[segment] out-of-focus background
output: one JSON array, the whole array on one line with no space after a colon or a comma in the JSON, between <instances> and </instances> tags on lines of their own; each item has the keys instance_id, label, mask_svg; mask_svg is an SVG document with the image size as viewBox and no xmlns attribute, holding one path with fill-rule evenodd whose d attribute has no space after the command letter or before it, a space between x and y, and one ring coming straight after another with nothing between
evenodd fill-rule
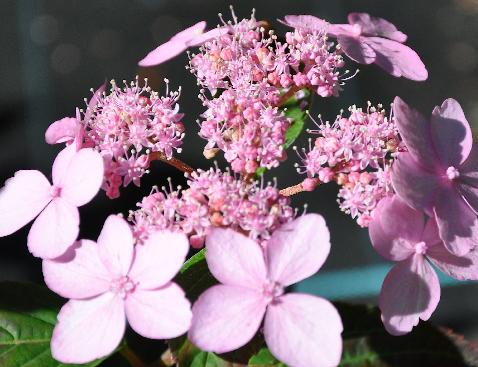
<instances>
[{"instance_id":1,"label":"out-of-focus background","mask_svg":"<svg viewBox=\"0 0 478 367\"><path fill-rule=\"evenodd\" d=\"M348 82L340 99L315 100L315 109L328 119L334 119L339 110L353 104L365 106L367 101L389 105L397 94L426 114L448 97L453 97L460 102L472 126L478 126L478 0L408 0L394 1L372 0L264 0L260 1L242 0L97 0L93 1L73 0L3 0L0 21L0 180L1 184L18 169L38 169L49 175L52 161L61 146L47 146L43 138L47 125L61 117L74 115L75 106L84 107L83 98L90 96L90 88L97 88L105 79L132 80L136 75L149 78L151 85L160 92L164 91L163 77L170 79L172 89L182 85L181 110L186 113L185 122L187 135L180 158L194 167L208 168L213 162L204 160L201 154L205 142L197 136L198 127L195 121L203 108L197 98L198 90L193 76L184 68L187 62L186 54L155 68L138 68L137 63L144 55L182 29L201 20L206 20L211 28L218 23L217 12L229 15L229 5L233 5L238 16L247 18L255 7L257 18L269 20L281 33L286 30L274 20L288 14L312 14L337 23L345 22L349 11L362 11L388 19L409 36L407 43L420 54L429 71L429 80L421 83L390 77L375 66L361 67L358 76ZM299 208L308 203L308 211L321 213L326 219L332 234L333 245L330 257L318 276L303 283L299 288L335 299L376 303L381 283L389 266L371 249L366 230L360 229L350 218L339 211L336 204L336 187L329 185L310 193L300 194L293 198L293 204ZM110 201L101 192L98 199L81 209L82 237L96 239L106 216L114 212L128 212L155 184L163 185L170 176L176 184L184 183L184 178L168 166L156 162L152 174L143 179L141 191L130 187L124 190L121 199ZM472 339L478 340L478 284L458 284L443 276L442 299L432 319L434 323L450 327ZM42 283L41 262L30 255L26 247L27 228L0 240L0 280L23 280ZM286 187L302 180L292 166L298 159L292 152L286 164L268 174L268 178L277 177L279 187Z\"/></svg>"}]
</instances>

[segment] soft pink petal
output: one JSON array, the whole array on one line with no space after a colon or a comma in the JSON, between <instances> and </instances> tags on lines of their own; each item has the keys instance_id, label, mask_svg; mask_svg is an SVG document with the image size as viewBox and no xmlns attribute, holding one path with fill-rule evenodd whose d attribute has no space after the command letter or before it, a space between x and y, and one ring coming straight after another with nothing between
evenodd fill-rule
<instances>
[{"instance_id":1,"label":"soft pink petal","mask_svg":"<svg viewBox=\"0 0 478 367\"><path fill-rule=\"evenodd\" d=\"M60 181L54 182L61 187L61 191L60 196L76 206L81 206L92 200L99 190L103 182L104 168L103 159L99 153L90 148L79 150L72 158L62 175Z\"/></svg>"},{"instance_id":2,"label":"soft pink petal","mask_svg":"<svg viewBox=\"0 0 478 367\"><path fill-rule=\"evenodd\" d=\"M15 232L24 226L36 217L51 200L51 186L47 179L41 172L33 170L20 170L15 173L14 177L7 179L5 185L0 191L0 237L6 236Z\"/></svg>"},{"instance_id":3,"label":"soft pink petal","mask_svg":"<svg viewBox=\"0 0 478 367\"><path fill-rule=\"evenodd\" d=\"M78 127L77 119L73 117L66 117L61 119L54 122L50 125L45 133L45 139L48 144L54 144L73 141Z\"/></svg>"},{"instance_id":4,"label":"soft pink petal","mask_svg":"<svg viewBox=\"0 0 478 367\"><path fill-rule=\"evenodd\" d=\"M324 263L330 251L330 234L323 217L317 214L307 214L297 218L293 221L283 225L273 233L267 244L267 251L269 278L285 286L291 285L316 273Z\"/></svg>"},{"instance_id":5,"label":"soft pink petal","mask_svg":"<svg viewBox=\"0 0 478 367\"><path fill-rule=\"evenodd\" d=\"M431 120L431 137L437 154L444 167L455 166L456 168L468 158L472 147L473 141L471 130L468 122L460 105L456 100L449 98L442 103L441 107L436 106L432 113Z\"/></svg>"},{"instance_id":6,"label":"soft pink petal","mask_svg":"<svg viewBox=\"0 0 478 367\"><path fill-rule=\"evenodd\" d=\"M59 322L54 329L51 344L52 357L63 363L86 363L108 355L117 348L124 334L126 323L123 301L120 297L111 293L106 293L95 298L86 300L71 300L63 306L58 316Z\"/></svg>"},{"instance_id":7,"label":"soft pink petal","mask_svg":"<svg viewBox=\"0 0 478 367\"><path fill-rule=\"evenodd\" d=\"M144 244L135 246L135 257L129 275L133 279L137 282L140 289L150 289L159 287L170 281L178 272L184 262L189 249L189 243L187 237L182 233L166 231L159 231L151 234Z\"/></svg>"},{"instance_id":8,"label":"soft pink petal","mask_svg":"<svg viewBox=\"0 0 478 367\"><path fill-rule=\"evenodd\" d=\"M462 256L469 252L472 248L478 244L478 220L477 216L454 187L451 187L441 192L436 198L434 211L439 231L440 237L443 241L447 249L452 253L458 256Z\"/></svg>"},{"instance_id":9,"label":"soft pink petal","mask_svg":"<svg viewBox=\"0 0 478 367\"><path fill-rule=\"evenodd\" d=\"M259 288L263 286L266 281L267 275L266 267L262 250L259 244L244 235L237 232L231 229L212 228L206 238L206 259L210 270L214 277L224 284L240 286L248 288Z\"/></svg>"},{"instance_id":10,"label":"soft pink petal","mask_svg":"<svg viewBox=\"0 0 478 367\"><path fill-rule=\"evenodd\" d=\"M326 21L314 16L310 15L286 15L283 20L278 21L286 25L294 28L301 29L313 32L317 32L321 33L325 31L328 25Z\"/></svg>"},{"instance_id":11,"label":"soft pink petal","mask_svg":"<svg viewBox=\"0 0 478 367\"><path fill-rule=\"evenodd\" d=\"M478 145L473 144L472 148L468 157L466 161L462 165L459 169L460 175L459 179L457 182L457 186L460 193L465 199L468 204L472 207L474 211L478 214Z\"/></svg>"},{"instance_id":12,"label":"soft pink petal","mask_svg":"<svg viewBox=\"0 0 478 367\"><path fill-rule=\"evenodd\" d=\"M473 186L459 183L457 186L457 188L459 192L467 203L477 215L478 213L478 187Z\"/></svg>"},{"instance_id":13,"label":"soft pink petal","mask_svg":"<svg viewBox=\"0 0 478 367\"><path fill-rule=\"evenodd\" d=\"M205 21L201 21L189 27L180 32L173 36L170 40L181 40L186 41L190 40L203 33L207 25Z\"/></svg>"},{"instance_id":14,"label":"soft pink petal","mask_svg":"<svg viewBox=\"0 0 478 367\"><path fill-rule=\"evenodd\" d=\"M426 243L427 247L429 247L439 245L443 245L443 243L440 237L439 236L439 232L437 224L435 219L434 217L432 218L428 218L421 240Z\"/></svg>"},{"instance_id":15,"label":"soft pink petal","mask_svg":"<svg viewBox=\"0 0 478 367\"><path fill-rule=\"evenodd\" d=\"M441 167L438 161L438 157L435 152L431 138L430 123L420 112L410 107L399 97L395 97L393 104L393 111L398 129L403 140L409 152L417 162L422 162L427 167Z\"/></svg>"},{"instance_id":16,"label":"soft pink petal","mask_svg":"<svg viewBox=\"0 0 478 367\"><path fill-rule=\"evenodd\" d=\"M189 47L193 47L201 45L206 42L224 35L228 33L229 31L229 27L221 27L219 28L215 28L205 33L198 35L192 39L186 42L187 46Z\"/></svg>"},{"instance_id":17,"label":"soft pink petal","mask_svg":"<svg viewBox=\"0 0 478 367\"><path fill-rule=\"evenodd\" d=\"M29 250L34 256L44 259L52 259L63 255L66 251L76 241L79 231L79 214L77 208L61 198L54 198L46 207L34 222L29 232L27 242Z\"/></svg>"},{"instance_id":18,"label":"soft pink petal","mask_svg":"<svg viewBox=\"0 0 478 367\"><path fill-rule=\"evenodd\" d=\"M459 280L478 280L478 246L473 247L467 254L459 257L450 253L444 246L443 243L441 243L428 249L427 254L428 258L442 271L450 276Z\"/></svg>"},{"instance_id":19,"label":"soft pink petal","mask_svg":"<svg viewBox=\"0 0 478 367\"><path fill-rule=\"evenodd\" d=\"M374 50L365 42L363 37L356 37L343 34L339 34L337 37L337 40L340 46L346 55L353 60L358 63L365 64L370 64L374 62L376 58L376 54Z\"/></svg>"},{"instance_id":20,"label":"soft pink petal","mask_svg":"<svg viewBox=\"0 0 478 367\"><path fill-rule=\"evenodd\" d=\"M441 184L437 175L426 171L414 161L410 153L402 152L394 162L392 169L392 173L391 177L393 186L398 196L408 205L418 210L423 210L429 215L433 215L433 206L436 197L441 195Z\"/></svg>"},{"instance_id":21,"label":"soft pink petal","mask_svg":"<svg viewBox=\"0 0 478 367\"><path fill-rule=\"evenodd\" d=\"M399 31L397 29L393 24L386 20L382 18L370 16L369 14L365 13L350 13L348 16L348 20L350 24L355 24L360 25L363 34L366 34L370 36L377 36L387 38L402 43L406 41L407 37L406 35Z\"/></svg>"},{"instance_id":22,"label":"soft pink petal","mask_svg":"<svg viewBox=\"0 0 478 367\"><path fill-rule=\"evenodd\" d=\"M75 144L70 144L60 151L56 157L53 164L52 169L52 178L54 186L60 187L64 178L67 174L70 165L72 160L77 153L77 150Z\"/></svg>"},{"instance_id":23,"label":"soft pink petal","mask_svg":"<svg viewBox=\"0 0 478 367\"><path fill-rule=\"evenodd\" d=\"M424 225L424 219L422 213L411 208L395 195L382 199L374 212L374 218L369 227L369 234L373 246L378 253L385 258L392 261L400 261L406 259L415 252L414 245L421 241Z\"/></svg>"},{"instance_id":24,"label":"soft pink petal","mask_svg":"<svg viewBox=\"0 0 478 367\"><path fill-rule=\"evenodd\" d=\"M110 273L117 277L127 275L130 269L132 263L134 251L134 241L132 232L130 227L124 219L117 215L110 215L105 222L97 242L99 247L99 257Z\"/></svg>"},{"instance_id":25,"label":"soft pink petal","mask_svg":"<svg viewBox=\"0 0 478 367\"><path fill-rule=\"evenodd\" d=\"M187 47L186 43L182 40L176 40L172 41L169 41L159 46L143 58L138 64L139 66L146 67L158 65L173 58L178 55L185 51Z\"/></svg>"},{"instance_id":26,"label":"soft pink petal","mask_svg":"<svg viewBox=\"0 0 478 367\"><path fill-rule=\"evenodd\" d=\"M342 352L342 343L341 334L343 327L339 314L333 305L324 299L310 295L293 293L282 296L274 303L269 306L267 310L264 325L264 334L267 345L274 356L289 366L300 367L320 366L325 367L334 367L339 364Z\"/></svg>"},{"instance_id":27,"label":"soft pink petal","mask_svg":"<svg viewBox=\"0 0 478 367\"><path fill-rule=\"evenodd\" d=\"M379 300L379 304L382 314L382 320L387 331L393 335L402 335L411 331L413 327L417 325L420 319L425 321L429 319L431 315L434 311L440 299L440 286L438 278L434 270L424 259L422 255L416 254L408 259L397 264L393 267L387 275L383 283Z\"/></svg>"},{"instance_id":28,"label":"soft pink petal","mask_svg":"<svg viewBox=\"0 0 478 367\"><path fill-rule=\"evenodd\" d=\"M88 240L82 240L74 246L70 247L66 253L60 258L53 260L43 260L43 272L45 283L51 290L65 298L81 299L96 296L109 290L111 281L111 276L99 258L98 251L98 246L95 242Z\"/></svg>"},{"instance_id":29,"label":"soft pink petal","mask_svg":"<svg viewBox=\"0 0 478 367\"><path fill-rule=\"evenodd\" d=\"M258 330L262 321L266 308L267 304L261 293L245 288L233 286L217 285L210 288L201 295L192 307L193 317L188 336L191 341L202 350L220 353L228 352L239 348L249 342Z\"/></svg>"},{"instance_id":30,"label":"soft pink petal","mask_svg":"<svg viewBox=\"0 0 478 367\"><path fill-rule=\"evenodd\" d=\"M174 283L170 283L163 287L155 290L142 290L138 289L128 295L125 304L126 313L129 324L137 333L145 337L155 339L170 339L184 334L189 328L192 316L190 303L186 298L182 289Z\"/></svg>"},{"instance_id":31,"label":"soft pink petal","mask_svg":"<svg viewBox=\"0 0 478 367\"><path fill-rule=\"evenodd\" d=\"M375 63L388 73L396 77L402 77L416 81L425 81L428 77L428 71L417 53L409 47L401 43L383 38L379 37L367 37L366 40L367 44L375 51L376 55Z\"/></svg>"}]
</instances>

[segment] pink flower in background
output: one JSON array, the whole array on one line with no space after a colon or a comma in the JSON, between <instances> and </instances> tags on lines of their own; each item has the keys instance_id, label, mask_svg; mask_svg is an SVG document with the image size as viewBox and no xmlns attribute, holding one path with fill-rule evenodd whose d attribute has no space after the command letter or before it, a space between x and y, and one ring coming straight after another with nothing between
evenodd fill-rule
<instances>
[{"instance_id":1,"label":"pink flower in background","mask_svg":"<svg viewBox=\"0 0 478 367\"><path fill-rule=\"evenodd\" d=\"M137 64L141 66L145 67L158 65L175 57L185 51L190 47L198 46L207 41L215 38L227 33L229 28L227 27L216 28L204 33L206 26L206 21L202 21L178 33L169 40L152 51Z\"/></svg>"},{"instance_id":2,"label":"pink flower in background","mask_svg":"<svg viewBox=\"0 0 478 367\"><path fill-rule=\"evenodd\" d=\"M72 247L61 259L43 261L43 272L47 286L60 295L72 299L63 306L58 316L59 321L54 330L51 343L52 356L63 363L85 363L112 353L119 344L125 332L126 320L135 331L144 337L156 339L166 339L179 336L188 330L191 318L190 304L181 288L171 281L179 270L186 257L189 247L186 235L165 231L153 233L144 244L134 246L133 234L127 222L119 216L111 215L106 221L98 239L98 243L88 240L79 241L77 248Z\"/></svg>"},{"instance_id":3,"label":"pink flower in background","mask_svg":"<svg viewBox=\"0 0 478 367\"><path fill-rule=\"evenodd\" d=\"M292 27L313 32L325 32L330 36L335 37L343 51L347 56L358 63L365 64L375 63L389 74L398 77L404 77L412 80L421 81L428 79L428 73L423 63L417 53L407 46L403 44L408 37L401 32L391 23L384 19L371 16L365 13L351 13L348 17L349 24L333 24L327 25L327 22L313 16L299 15L300 16L287 15L283 23Z\"/></svg>"},{"instance_id":4,"label":"pink flower in background","mask_svg":"<svg viewBox=\"0 0 478 367\"><path fill-rule=\"evenodd\" d=\"M478 244L478 150L473 146L471 129L458 102L452 99L445 100L441 106L434 109L430 119L426 119L418 112L411 108L397 96L393 106L398 129L409 152L400 154L392 167L392 182L395 190L402 200L415 209L424 211L436 219L440 235L448 250L457 255L464 255Z\"/></svg>"},{"instance_id":5,"label":"pink flower in background","mask_svg":"<svg viewBox=\"0 0 478 367\"><path fill-rule=\"evenodd\" d=\"M427 260L432 263L445 273L459 280L478 279L478 251L476 247L463 257L459 257L448 252L438 234L436 221L432 218L425 223L423 213L409 207L395 195L384 199L379 204L369 228L370 237L374 247L380 255L389 260L398 262L387 275L382 286L379 303L385 328L393 335L401 335L409 332L418 324L419 320L428 320L438 304L440 297L440 285L437 275Z\"/></svg>"},{"instance_id":6,"label":"pink flower in background","mask_svg":"<svg viewBox=\"0 0 478 367\"><path fill-rule=\"evenodd\" d=\"M222 284L214 286L202 294L193 306L193 318L189 334L190 340L203 350L223 353L237 349L249 342L259 329L264 318L264 331L265 340L273 355L286 364L297 367L324 366L338 366L342 349L342 323L340 317L333 305L324 299L306 294L284 294L285 288L316 273L327 258L330 249L329 232L322 217L314 214L308 214L282 226L273 233L264 251L259 244L241 234L230 229L212 229L206 240L206 259L211 272Z\"/></svg>"},{"instance_id":7,"label":"pink flower in background","mask_svg":"<svg viewBox=\"0 0 478 367\"><path fill-rule=\"evenodd\" d=\"M97 193L103 180L103 161L100 155L91 149L82 149L77 152L75 145L71 144L58 154L52 167L53 186L41 172L34 170L23 170L16 172L15 176L6 181L5 186L0 192L0 236L6 236L18 230L38 216L31 227L28 237L28 249L35 256L43 258L54 258L63 254L76 239L79 231L79 215L77 207L84 205L90 201Z\"/></svg>"}]
</instances>

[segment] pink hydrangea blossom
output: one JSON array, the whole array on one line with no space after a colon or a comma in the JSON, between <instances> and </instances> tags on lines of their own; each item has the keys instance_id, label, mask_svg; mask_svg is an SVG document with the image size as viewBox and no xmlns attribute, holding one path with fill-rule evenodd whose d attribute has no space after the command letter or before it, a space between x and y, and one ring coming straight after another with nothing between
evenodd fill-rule
<instances>
[{"instance_id":1,"label":"pink hydrangea blossom","mask_svg":"<svg viewBox=\"0 0 478 367\"><path fill-rule=\"evenodd\" d=\"M134 231L138 240L144 240L151 231L166 229L179 230L189 235L192 247L203 247L204 238L211 226L230 227L248 234L251 238L260 242L269 239L272 232L282 224L292 220L295 215L294 209L290 206L289 199L280 195L276 187L269 185L262 186L259 182L246 183L227 172L212 168L206 171L197 170L188 177L188 187L184 189L175 191L171 187L169 194L164 187L162 192L155 190L139 204L139 209L130 213L129 218L134 224Z\"/></svg>"},{"instance_id":2,"label":"pink hydrangea blossom","mask_svg":"<svg viewBox=\"0 0 478 367\"><path fill-rule=\"evenodd\" d=\"M162 44L152 51L139 62L137 65L145 67L158 65L177 56L185 51L190 47L198 46L209 40L213 39L227 33L229 29L226 27L216 28L204 33L206 26L206 21L202 21L180 32L174 36L168 41L166 43Z\"/></svg>"},{"instance_id":3,"label":"pink hydrangea blossom","mask_svg":"<svg viewBox=\"0 0 478 367\"><path fill-rule=\"evenodd\" d=\"M448 250L457 255L464 255L478 244L478 152L472 141L471 129L459 103L452 99L448 99L434 109L430 119L425 118L397 97L393 106L398 128L409 152L399 154L392 168L392 183L397 194L409 205L428 214L436 219L440 235Z\"/></svg>"},{"instance_id":4,"label":"pink hydrangea blossom","mask_svg":"<svg viewBox=\"0 0 478 367\"><path fill-rule=\"evenodd\" d=\"M15 232L37 217L30 230L27 243L30 252L35 256L43 258L54 258L62 255L77 238L79 230L79 218L78 207L87 204L97 193L103 180L103 161L100 155L92 149L85 148L77 151L75 145L71 144L60 152L53 163L52 172L53 186L41 172L34 170L23 170L16 172L14 177L8 179L0 192L0 236L5 236Z\"/></svg>"},{"instance_id":5,"label":"pink hydrangea blossom","mask_svg":"<svg viewBox=\"0 0 478 367\"><path fill-rule=\"evenodd\" d=\"M206 238L206 259L211 272L222 284L211 287L200 296L193 306L193 317L191 327L188 334L191 341L203 350L222 353L234 350L244 345L254 337L264 319L263 331L266 343L273 355L288 365L299 367L322 366L338 366L342 349L342 323L340 317L333 305L324 299L312 295L291 293L285 294L285 288L317 272L327 257L330 249L329 232L322 217L314 214L307 214L277 229L267 243L265 253L259 244L234 230L214 228Z\"/></svg>"},{"instance_id":6,"label":"pink hydrangea blossom","mask_svg":"<svg viewBox=\"0 0 478 367\"><path fill-rule=\"evenodd\" d=\"M366 13L349 13L348 18L349 24L328 24L324 20L311 16L286 16L284 23L292 27L315 32L319 29L324 29L329 36L335 37L343 52L351 59L362 64L369 64L374 63L393 76L406 78L417 81L422 81L428 79L428 72L417 53L407 46L403 44L408 37L401 32L391 23L384 19L371 16Z\"/></svg>"},{"instance_id":7,"label":"pink hydrangea blossom","mask_svg":"<svg viewBox=\"0 0 478 367\"><path fill-rule=\"evenodd\" d=\"M415 210L404 203L395 195L384 199L379 204L376 210L376 214L369 227L370 238L375 249L386 259L398 262L387 275L382 286L379 303L385 328L393 335L401 335L409 332L418 324L419 320L428 320L436 308L440 298L440 286L438 278L430 262L448 275L460 280L473 279L478 279L478 247L473 248L467 255L459 257L449 252L438 235L438 229L435 219L431 218L425 223L423 213Z\"/></svg>"},{"instance_id":8,"label":"pink hydrangea blossom","mask_svg":"<svg viewBox=\"0 0 478 367\"><path fill-rule=\"evenodd\" d=\"M119 344L124 334L127 320L130 326L142 336L154 339L167 339L179 336L188 330L191 318L190 304L181 288L171 281L179 270L186 257L189 247L187 239L183 234L164 231L153 233L143 244L134 246L134 241L131 229L125 220L118 216L112 215L106 220L97 242L82 240L61 258L54 260L44 260L43 267L45 281L49 288L62 296L70 299L60 311L51 342L52 355L57 360L64 363L85 363L111 354Z\"/></svg>"}]
</instances>

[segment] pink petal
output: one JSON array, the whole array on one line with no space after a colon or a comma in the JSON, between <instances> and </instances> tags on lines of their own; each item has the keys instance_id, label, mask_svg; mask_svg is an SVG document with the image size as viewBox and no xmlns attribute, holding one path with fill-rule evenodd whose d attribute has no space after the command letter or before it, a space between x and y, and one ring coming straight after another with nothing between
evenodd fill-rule
<instances>
[{"instance_id":1,"label":"pink petal","mask_svg":"<svg viewBox=\"0 0 478 367\"><path fill-rule=\"evenodd\" d=\"M429 319L431 315L434 311L440 299L440 287L437 275L433 269L424 259L422 255L416 254L413 256L395 265L386 276L382 288L379 300L379 304L382 314L382 320L387 331L393 335L402 335L411 331L413 327L417 325L420 319L425 321Z\"/></svg>"},{"instance_id":2,"label":"pink petal","mask_svg":"<svg viewBox=\"0 0 478 367\"><path fill-rule=\"evenodd\" d=\"M79 214L77 208L61 198L54 198L46 207L34 222L29 232L27 242L29 250L34 256L44 259L52 259L61 256L76 241L79 231Z\"/></svg>"},{"instance_id":3,"label":"pink petal","mask_svg":"<svg viewBox=\"0 0 478 367\"><path fill-rule=\"evenodd\" d=\"M132 263L134 250L134 241L132 232L130 227L124 219L117 215L110 215L105 222L97 242L99 247L98 251L100 259L112 275L116 277L127 275L130 269Z\"/></svg>"},{"instance_id":4,"label":"pink petal","mask_svg":"<svg viewBox=\"0 0 478 367\"><path fill-rule=\"evenodd\" d=\"M228 33L229 31L229 27L218 27L220 28L215 28L210 30L207 32L196 36L190 40L186 42L187 46L189 47L193 47L201 45L206 42L224 35Z\"/></svg>"},{"instance_id":5,"label":"pink petal","mask_svg":"<svg viewBox=\"0 0 478 367\"><path fill-rule=\"evenodd\" d=\"M395 97L393 104L393 111L399 132L409 152L417 162L421 162L428 167L441 167L438 161L438 157L433 147L430 130L430 124L428 120L424 118L422 114L416 110L410 107L399 97Z\"/></svg>"},{"instance_id":6,"label":"pink petal","mask_svg":"<svg viewBox=\"0 0 478 367\"><path fill-rule=\"evenodd\" d=\"M346 55L353 60L358 63L365 64L370 64L374 62L376 58L376 54L374 50L365 42L364 43L363 37L356 37L343 34L339 34L337 37L337 40L340 46L343 50Z\"/></svg>"},{"instance_id":7,"label":"pink petal","mask_svg":"<svg viewBox=\"0 0 478 367\"><path fill-rule=\"evenodd\" d=\"M459 192L467 203L476 214L478 214L478 188L470 185L464 184L459 184L458 183L457 188Z\"/></svg>"},{"instance_id":8,"label":"pink petal","mask_svg":"<svg viewBox=\"0 0 478 367\"><path fill-rule=\"evenodd\" d=\"M159 287L170 281L178 272L184 262L189 249L189 243L187 237L182 233L178 233L166 231L152 233L144 244L135 246L135 257L129 275L133 279L138 282L139 289L150 289Z\"/></svg>"},{"instance_id":9,"label":"pink petal","mask_svg":"<svg viewBox=\"0 0 478 367\"><path fill-rule=\"evenodd\" d=\"M264 334L267 345L274 356L289 366L300 367L320 366L325 367L334 367L338 365L341 359L342 347L341 333L343 328L340 316L334 306L326 300L319 297L303 294L292 294L282 296L268 307L264 324Z\"/></svg>"},{"instance_id":10,"label":"pink petal","mask_svg":"<svg viewBox=\"0 0 478 367\"><path fill-rule=\"evenodd\" d=\"M361 26L362 33L372 36L377 36L387 38L402 43L406 41L407 37L406 35L399 31L397 29L392 23L382 18L370 16L369 14L365 13L350 13L348 16L348 20L350 24L356 24Z\"/></svg>"},{"instance_id":11,"label":"pink petal","mask_svg":"<svg viewBox=\"0 0 478 367\"><path fill-rule=\"evenodd\" d=\"M6 236L15 232L27 224L37 216L51 200L51 186L47 179L41 172L32 170L20 170L15 173L14 177L7 179L5 185L0 191L0 237Z\"/></svg>"},{"instance_id":12,"label":"pink petal","mask_svg":"<svg viewBox=\"0 0 478 367\"><path fill-rule=\"evenodd\" d=\"M54 122L50 125L45 133L45 139L48 144L54 144L73 141L78 127L77 119L73 117L66 117L61 119Z\"/></svg>"},{"instance_id":13,"label":"pink petal","mask_svg":"<svg viewBox=\"0 0 478 367\"><path fill-rule=\"evenodd\" d=\"M259 292L245 288L233 286L220 285L216 285L205 291L198 299L193 306L193 317L188 336L191 341L202 350L220 353L228 352L239 348L249 342L258 330L263 318L266 308L267 302Z\"/></svg>"},{"instance_id":14,"label":"pink petal","mask_svg":"<svg viewBox=\"0 0 478 367\"><path fill-rule=\"evenodd\" d=\"M471 206L474 211L478 214L478 145L474 144L466 161L462 165L459 169L460 176L457 182L457 186L460 193L465 199L467 203Z\"/></svg>"},{"instance_id":15,"label":"pink petal","mask_svg":"<svg viewBox=\"0 0 478 367\"><path fill-rule=\"evenodd\" d=\"M86 300L71 300L63 306L58 316L59 322L54 329L51 344L52 357L63 363L86 363L108 355L114 351L119 344L124 334L126 323L123 302L120 297L111 293L106 293L95 298Z\"/></svg>"},{"instance_id":16,"label":"pink petal","mask_svg":"<svg viewBox=\"0 0 478 367\"><path fill-rule=\"evenodd\" d=\"M434 217L432 218L428 218L428 220L425 226L421 240L426 243L429 249L431 246L442 245L443 247L443 242L439 236L439 233L437 224L435 219Z\"/></svg>"},{"instance_id":17,"label":"pink petal","mask_svg":"<svg viewBox=\"0 0 478 367\"><path fill-rule=\"evenodd\" d=\"M207 25L205 21L201 21L189 27L180 32L173 36L170 40L179 40L186 41L190 40L203 33Z\"/></svg>"},{"instance_id":18,"label":"pink petal","mask_svg":"<svg viewBox=\"0 0 478 367\"><path fill-rule=\"evenodd\" d=\"M432 113L431 120L431 135L436 152L444 167L455 166L456 168L468 158L473 144L472 133L468 122L460 105L456 100L449 98L442 103L441 107L436 106Z\"/></svg>"},{"instance_id":19,"label":"pink petal","mask_svg":"<svg viewBox=\"0 0 478 367\"><path fill-rule=\"evenodd\" d=\"M374 218L369 227L369 234L373 246L378 253L385 258L392 261L400 261L406 259L415 252L414 245L421 241L424 225L424 221L422 213L411 208L395 195L392 197L387 197L381 200L374 213Z\"/></svg>"},{"instance_id":20,"label":"pink petal","mask_svg":"<svg viewBox=\"0 0 478 367\"><path fill-rule=\"evenodd\" d=\"M322 216L315 214L308 214L297 218L293 221L283 225L273 233L267 244L267 252L269 275L270 279L278 282L284 286L288 286L306 278L316 273L325 261L330 251L330 236L329 231Z\"/></svg>"},{"instance_id":21,"label":"pink petal","mask_svg":"<svg viewBox=\"0 0 478 367\"><path fill-rule=\"evenodd\" d=\"M450 253L444 246L442 242L441 244L429 248L426 253L429 259L442 271L452 277L459 280L478 280L478 247L476 246L471 249L467 254L459 257Z\"/></svg>"},{"instance_id":22,"label":"pink petal","mask_svg":"<svg viewBox=\"0 0 478 367\"><path fill-rule=\"evenodd\" d=\"M99 190L103 181L104 171L103 159L99 153L90 148L79 150L74 156L73 156L64 171L59 182L54 180L55 184L61 186L61 197L68 201L76 206L81 206L87 203L93 199Z\"/></svg>"},{"instance_id":23,"label":"pink petal","mask_svg":"<svg viewBox=\"0 0 478 367\"><path fill-rule=\"evenodd\" d=\"M355 37L357 36L357 29L353 26L349 24L330 24L327 29L327 34L332 37L337 37L340 35Z\"/></svg>"},{"instance_id":24,"label":"pink petal","mask_svg":"<svg viewBox=\"0 0 478 367\"><path fill-rule=\"evenodd\" d=\"M63 179L67 175L69 167L73 158L77 154L77 150L75 144L70 144L60 151L54 161L52 168L52 177L54 185L58 187L61 186Z\"/></svg>"},{"instance_id":25,"label":"pink petal","mask_svg":"<svg viewBox=\"0 0 478 367\"><path fill-rule=\"evenodd\" d=\"M286 25L294 28L301 29L313 32L317 32L321 33L325 31L328 25L327 22L317 17L310 15L287 15L284 17L284 21L280 20L278 21Z\"/></svg>"},{"instance_id":26,"label":"pink petal","mask_svg":"<svg viewBox=\"0 0 478 367\"><path fill-rule=\"evenodd\" d=\"M267 271L262 250L259 244L247 237L231 229L212 228L209 232L206 238L206 258L209 269L216 279L218 279L223 284L240 286L248 288L260 288L265 284L267 276Z\"/></svg>"},{"instance_id":27,"label":"pink petal","mask_svg":"<svg viewBox=\"0 0 478 367\"><path fill-rule=\"evenodd\" d=\"M462 256L468 253L478 242L478 219L474 211L468 205L454 187L443 190L436 198L434 211L439 231L440 237L443 241L447 249L452 253L458 256Z\"/></svg>"},{"instance_id":28,"label":"pink petal","mask_svg":"<svg viewBox=\"0 0 478 367\"><path fill-rule=\"evenodd\" d=\"M139 66L146 67L158 65L173 58L178 55L185 51L187 47L186 43L182 40L176 40L172 41L169 41L159 46L148 54L138 63Z\"/></svg>"},{"instance_id":29,"label":"pink petal","mask_svg":"<svg viewBox=\"0 0 478 367\"><path fill-rule=\"evenodd\" d=\"M404 77L411 80L418 81L425 81L428 77L428 71L417 53L409 47L401 43L383 38L379 37L367 37L366 41L371 48L375 51L377 57L376 58L375 63L388 73L396 77Z\"/></svg>"},{"instance_id":30,"label":"pink petal","mask_svg":"<svg viewBox=\"0 0 478 367\"><path fill-rule=\"evenodd\" d=\"M105 292L110 289L111 276L99 258L98 251L98 246L95 242L88 240L82 240L75 246L70 247L66 253L59 259L43 261L43 272L45 283L51 290L65 298L69 298L80 299L93 297Z\"/></svg>"},{"instance_id":31,"label":"pink petal","mask_svg":"<svg viewBox=\"0 0 478 367\"><path fill-rule=\"evenodd\" d=\"M192 316L190 303L186 298L181 288L172 282L163 287L155 290L136 290L127 297L125 304L126 313L129 324L137 333L145 337L155 339L167 339L176 337L185 333L189 328Z\"/></svg>"},{"instance_id":32,"label":"pink petal","mask_svg":"<svg viewBox=\"0 0 478 367\"><path fill-rule=\"evenodd\" d=\"M429 215L433 215L433 208L435 197L440 196L441 184L437 175L426 171L417 164L410 153L404 152L399 154L398 158L393 162L391 179L393 186L398 196L408 205L418 210L423 210Z\"/></svg>"},{"instance_id":33,"label":"pink petal","mask_svg":"<svg viewBox=\"0 0 478 367\"><path fill-rule=\"evenodd\" d=\"M84 119L84 120L87 124L91 118L91 116L101 96L104 92L106 88L106 83L103 83L94 93L89 102L87 108L85 112ZM77 133L79 132L78 130Z\"/></svg>"}]
</instances>

